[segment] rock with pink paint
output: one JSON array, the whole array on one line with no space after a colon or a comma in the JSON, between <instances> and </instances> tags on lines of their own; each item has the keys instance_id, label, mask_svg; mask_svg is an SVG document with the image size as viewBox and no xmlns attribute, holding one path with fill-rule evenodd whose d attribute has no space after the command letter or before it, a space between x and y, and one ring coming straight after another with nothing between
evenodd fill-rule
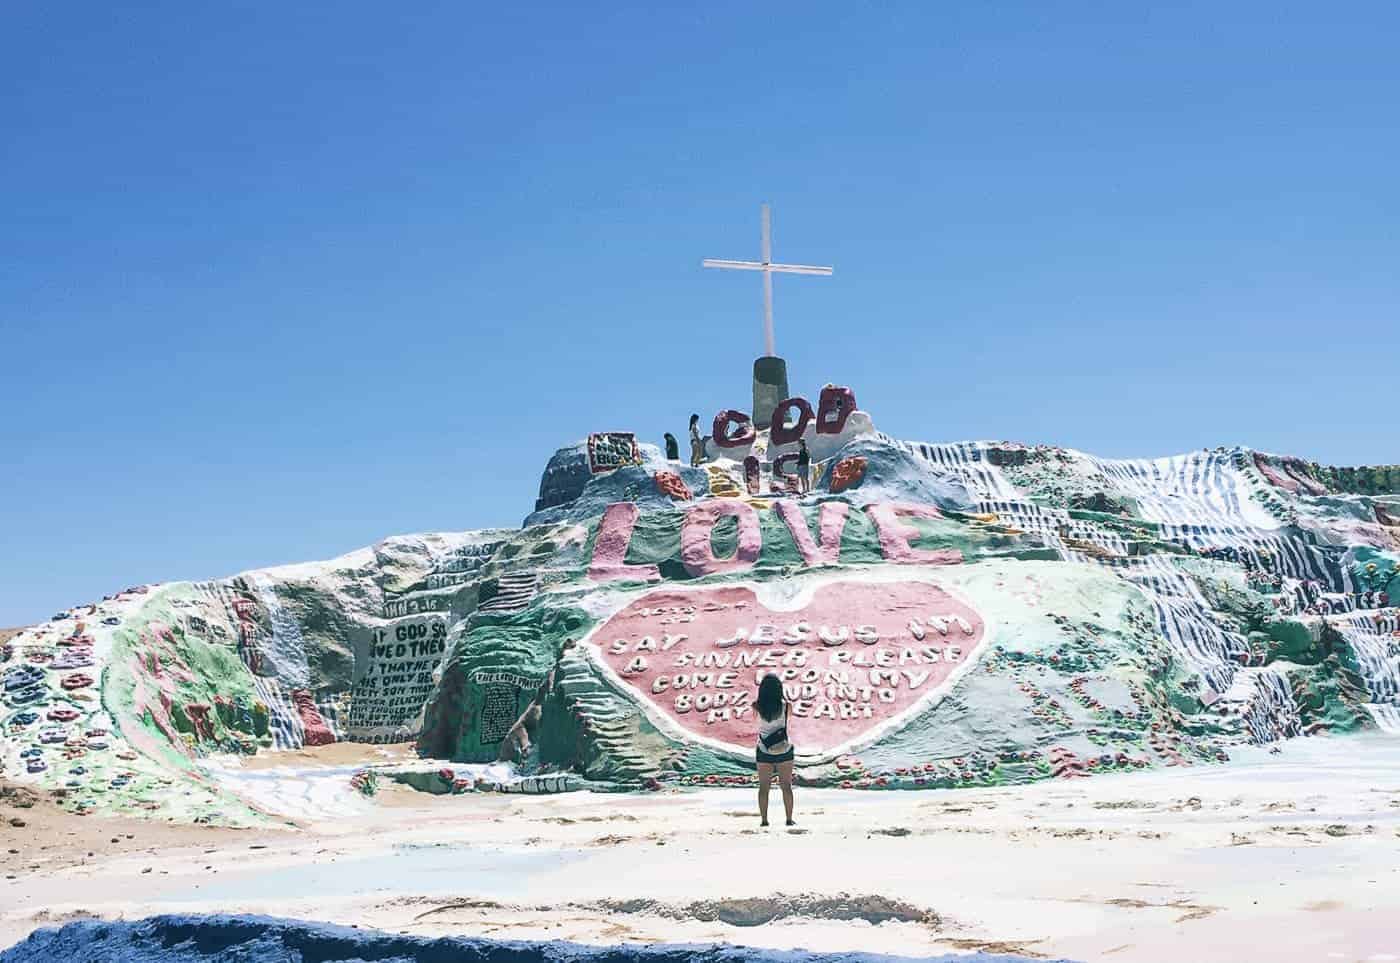
<instances>
[{"instance_id":1,"label":"rock with pink paint","mask_svg":"<svg viewBox=\"0 0 1400 963\"><path fill-rule=\"evenodd\" d=\"M1388 469L1343 470L1238 448L1149 460L1114 460L1047 446L900 441L878 433L851 393L831 385L762 414L727 409L701 418L709 464L680 464L621 426L608 425L551 457L524 527L393 536L339 558L119 593L71 620L31 627L9 641L2 698L8 770L39 785L72 786L71 805L245 824L272 820L262 786L236 775L238 758L348 742L414 742L426 758L397 782L415 786L444 768L476 772L493 791L546 792L577 788L747 784L754 772L753 694L764 675L778 675L788 699L798 772L806 782L862 790L1002 784L1162 766L1219 764L1241 746L1375 727L1400 731L1400 673L1393 655L1400 633L1400 491ZM799 438L812 455L807 493L790 486ZM131 767L115 786L107 759Z\"/></svg>"}]
</instances>

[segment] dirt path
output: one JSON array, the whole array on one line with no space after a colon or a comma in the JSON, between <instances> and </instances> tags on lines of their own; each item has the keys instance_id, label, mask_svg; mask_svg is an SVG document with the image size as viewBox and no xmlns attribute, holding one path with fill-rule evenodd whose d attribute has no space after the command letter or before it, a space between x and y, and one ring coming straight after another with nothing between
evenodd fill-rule
<instances>
[{"instance_id":1,"label":"dirt path","mask_svg":"<svg viewBox=\"0 0 1400 963\"><path fill-rule=\"evenodd\" d=\"M58 807L48 794L0 780L0 874L8 884L40 873L100 865L114 857L141 854L157 860L172 849L183 847L232 847L261 838L288 835L284 833L216 828L118 817L102 818L79 816Z\"/></svg>"}]
</instances>

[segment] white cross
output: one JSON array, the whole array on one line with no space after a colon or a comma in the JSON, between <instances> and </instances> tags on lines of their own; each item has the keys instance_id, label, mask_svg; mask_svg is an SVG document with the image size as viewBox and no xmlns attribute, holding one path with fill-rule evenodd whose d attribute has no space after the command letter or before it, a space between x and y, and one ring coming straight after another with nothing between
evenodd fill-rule
<instances>
[{"instance_id":1,"label":"white cross","mask_svg":"<svg viewBox=\"0 0 1400 963\"><path fill-rule=\"evenodd\" d=\"M772 301L772 273L783 273L826 276L833 275L833 267L771 263L771 234L769 205L765 203L761 207L761 261L743 261L716 259L702 259L702 267L758 271L763 272L764 314L764 327L766 356L776 356L775 348Z\"/></svg>"}]
</instances>

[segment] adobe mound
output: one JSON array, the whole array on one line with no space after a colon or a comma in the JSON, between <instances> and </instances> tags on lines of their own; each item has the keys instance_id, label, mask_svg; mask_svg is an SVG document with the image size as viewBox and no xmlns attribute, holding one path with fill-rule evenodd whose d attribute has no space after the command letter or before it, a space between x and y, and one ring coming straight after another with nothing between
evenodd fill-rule
<instances>
[{"instance_id":1,"label":"adobe mound","mask_svg":"<svg viewBox=\"0 0 1400 963\"><path fill-rule=\"evenodd\" d=\"M810 435L812 493L800 495L794 441L771 447L765 430L693 469L615 432L561 450L551 460L527 528L395 537L334 560L250 572L230 579L136 587L22 632L1 647L5 776L60 792L63 806L244 824L267 818L221 758L340 741L416 741L430 761L387 774L429 791L535 791L751 780L751 693L760 674L778 672L792 701L800 778L810 783L872 789L988 785L1103 771L1224 761L1235 746L1376 726L1400 732L1400 472L1393 468L1335 469L1236 447L1154 460L1109 460L1063 449L990 443L924 444L889 439L855 411L835 434ZM374 779L358 778L342 787L348 800L373 789Z\"/></svg>"}]
</instances>

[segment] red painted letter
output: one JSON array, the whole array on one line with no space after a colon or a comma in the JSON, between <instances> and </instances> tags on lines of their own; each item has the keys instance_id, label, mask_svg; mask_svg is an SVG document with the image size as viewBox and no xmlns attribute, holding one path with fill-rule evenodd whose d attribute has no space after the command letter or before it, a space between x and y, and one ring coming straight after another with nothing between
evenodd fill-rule
<instances>
[{"instance_id":1,"label":"red painted letter","mask_svg":"<svg viewBox=\"0 0 1400 963\"><path fill-rule=\"evenodd\" d=\"M820 434L840 434L850 413L856 409L856 401L853 391L847 386L825 385L821 391L819 398L816 432Z\"/></svg>"},{"instance_id":2,"label":"red painted letter","mask_svg":"<svg viewBox=\"0 0 1400 963\"><path fill-rule=\"evenodd\" d=\"M773 492L785 491L790 492L800 492L800 483L796 474L789 470L790 466L795 465L799 456L797 452L790 452L778 456L771 468L772 477L771 486Z\"/></svg>"},{"instance_id":3,"label":"red painted letter","mask_svg":"<svg viewBox=\"0 0 1400 963\"><path fill-rule=\"evenodd\" d=\"M770 443L776 446L794 443L799 440L813 417L813 412L809 402L804 398L796 397L784 400L775 407L770 422ZM799 412L798 420L791 430L785 427L787 412L793 408L797 408Z\"/></svg>"},{"instance_id":4,"label":"red painted letter","mask_svg":"<svg viewBox=\"0 0 1400 963\"><path fill-rule=\"evenodd\" d=\"M744 474L747 491L752 496L759 495L761 490L761 474L760 463L757 457L749 454L744 461Z\"/></svg>"},{"instance_id":5,"label":"red painted letter","mask_svg":"<svg viewBox=\"0 0 1400 963\"><path fill-rule=\"evenodd\" d=\"M712 427L712 436L716 445L722 448L731 448L744 447L752 444L755 437L755 430L751 420L747 414L734 410L723 410L716 415Z\"/></svg>"}]
</instances>

